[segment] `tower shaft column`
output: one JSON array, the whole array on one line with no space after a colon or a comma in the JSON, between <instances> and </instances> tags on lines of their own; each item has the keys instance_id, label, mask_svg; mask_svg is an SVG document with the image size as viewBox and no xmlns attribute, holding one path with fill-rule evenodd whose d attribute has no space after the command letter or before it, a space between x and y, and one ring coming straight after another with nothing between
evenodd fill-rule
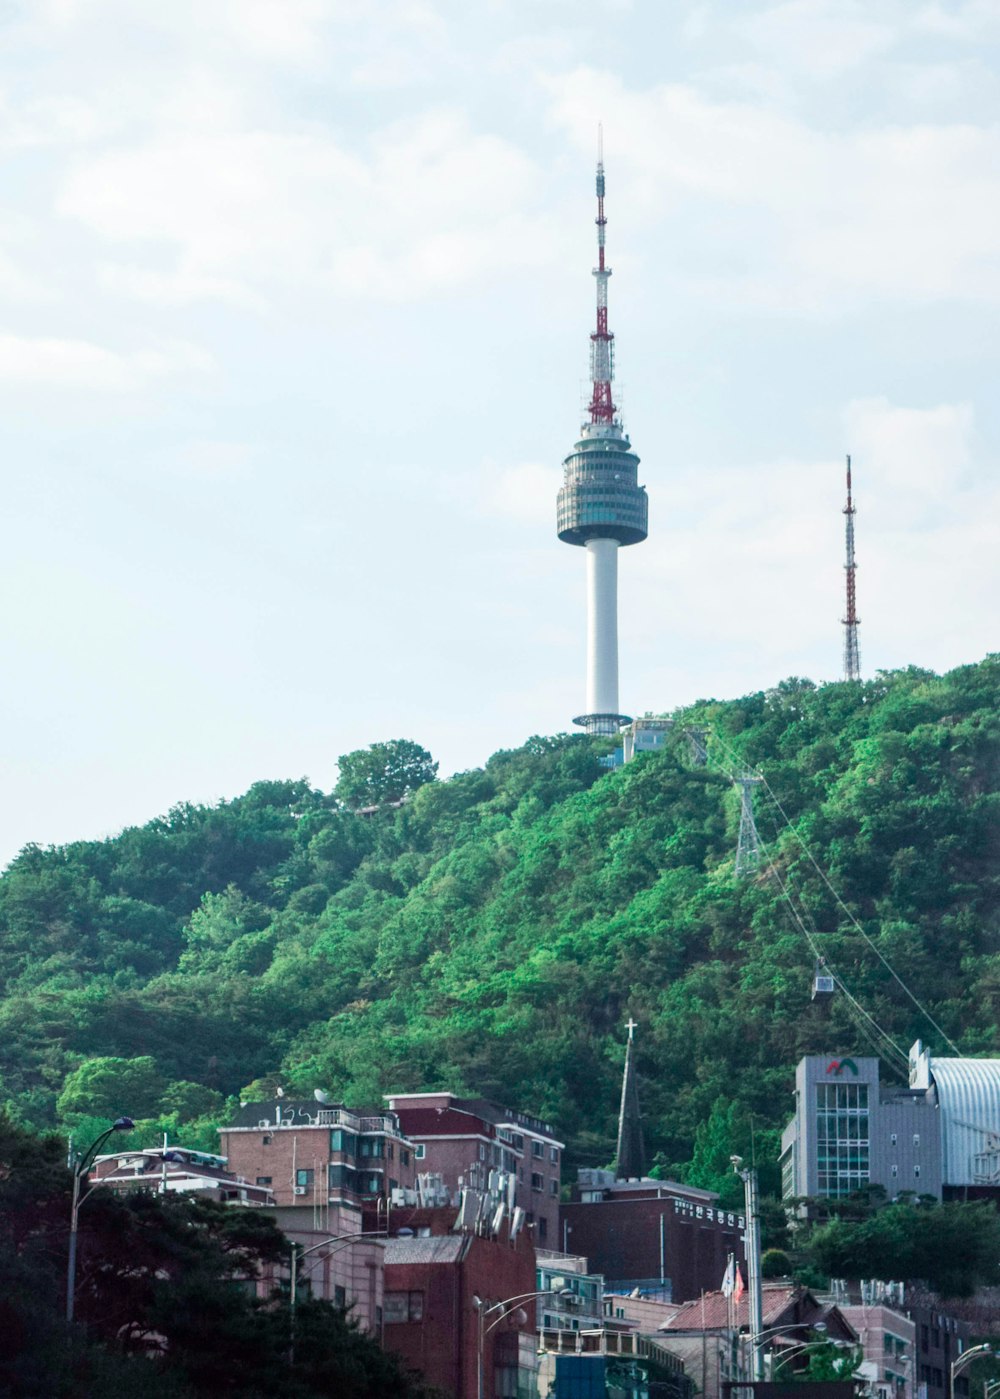
<instances>
[{"instance_id":1,"label":"tower shaft column","mask_svg":"<svg viewBox=\"0 0 1000 1399\"><path fill-rule=\"evenodd\" d=\"M585 545L587 560L587 714L593 716L616 716L618 712L618 649L617 616L618 540L611 538L591 538Z\"/></svg>"}]
</instances>

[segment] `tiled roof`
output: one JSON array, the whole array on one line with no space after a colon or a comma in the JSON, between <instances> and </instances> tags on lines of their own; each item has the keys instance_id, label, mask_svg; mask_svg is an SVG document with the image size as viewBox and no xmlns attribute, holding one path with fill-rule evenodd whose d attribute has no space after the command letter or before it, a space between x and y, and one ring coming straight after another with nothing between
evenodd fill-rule
<instances>
[{"instance_id":1,"label":"tiled roof","mask_svg":"<svg viewBox=\"0 0 1000 1399\"><path fill-rule=\"evenodd\" d=\"M420 1264L443 1264L454 1263L461 1258L468 1243L468 1235L454 1235L441 1236L390 1238L385 1241L384 1261L386 1266Z\"/></svg>"},{"instance_id":2,"label":"tiled roof","mask_svg":"<svg viewBox=\"0 0 1000 1399\"><path fill-rule=\"evenodd\" d=\"M721 1291L713 1291L683 1304L678 1312L661 1326L659 1330L723 1330L731 1324L729 1300ZM812 1296L794 1284L765 1285L762 1290L762 1312L764 1328L781 1322L798 1296ZM745 1292L733 1309L737 1326L749 1327L749 1294ZM790 1318L789 1325L803 1324ZM815 1303L817 1317L822 1309Z\"/></svg>"}]
</instances>

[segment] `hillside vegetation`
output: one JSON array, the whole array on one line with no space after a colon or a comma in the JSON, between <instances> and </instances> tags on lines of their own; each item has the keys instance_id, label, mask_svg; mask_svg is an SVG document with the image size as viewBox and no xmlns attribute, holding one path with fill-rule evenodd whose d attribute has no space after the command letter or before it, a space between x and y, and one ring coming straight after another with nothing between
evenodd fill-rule
<instances>
[{"instance_id":1,"label":"hillside vegetation","mask_svg":"<svg viewBox=\"0 0 1000 1399\"><path fill-rule=\"evenodd\" d=\"M309 1094L315 1086L360 1105L389 1090L447 1088L499 1097L556 1123L575 1163L605 1165L613 1153L625 1019L634 1015L647 1141L666 1169L708 1186L724 1183L731 1150L774 1163L775 1132L791 1111L791 1068L802 1052L871 1052L871 1028L840 994L827 1009L810 1004L813 959L796 914L869 1015L904 1048L918 1035L943 1051L942 1039L838 905L823 873L874 944L963 1053L997 1052L1000 1005L1000 656L940 677L914 668L855 685L791 681L732 702L703 702L682 713L667 749L610 772L599 765L600 742L580 737L536 738L473 771L423 785L403 804L361 817L303 781L258 782L241 798L212 807L185 806L109 840L23 851L0 879L0 1096L19 1120L39 1128L130 1112L210 1145L229 1098L260 1078ZM741 763L761 769L770 788L757 790L758 828L777 872L734 880L738 797L727 775ZM694 766L680 727L695 720L712 726L709 767Z\"/></svg>"}]
</instances>

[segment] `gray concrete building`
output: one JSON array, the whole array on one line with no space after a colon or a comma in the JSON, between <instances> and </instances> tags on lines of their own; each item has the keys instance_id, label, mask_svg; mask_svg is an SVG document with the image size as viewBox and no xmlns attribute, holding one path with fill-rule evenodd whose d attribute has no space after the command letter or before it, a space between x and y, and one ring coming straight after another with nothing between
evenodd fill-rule
<instances>
[{"instance_id":1,"label":"gray concrete building","mask_svg":"<svg viewBox=\"0 0 1000 1399\"><path fill-rule=\"evenodd\" d=\"M882 1186L890 1199L908 1191L942 1198L942 1152L940 1118L933 1092L924 1087L903 1087L880 1082L880 1062L876 1057L823 1055L803 1058L796 1069L795 1114L783 1133L781 1163L783 1197L842 1197L872 1185Z\"/></svg>"}]
</instances>

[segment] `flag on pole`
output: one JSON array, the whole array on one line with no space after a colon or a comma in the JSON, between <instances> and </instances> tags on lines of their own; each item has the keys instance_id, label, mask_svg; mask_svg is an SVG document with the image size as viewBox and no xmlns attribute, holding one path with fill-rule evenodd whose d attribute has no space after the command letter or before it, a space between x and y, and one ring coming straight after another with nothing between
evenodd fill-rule
<instances>
[{"instance_id":1,"label":"flag on pole","mask_svg":"<svg viewBox=\"0 0 1000 1399\"><path fill-rule=\"evenodd\" d=\"M735 1284L735 1268L734 1255L729 1253L727 1266L721 1286L721 1290L724 1296L729 1297L733 1295Z\"/></svg>"},{"instance_id":2,"label":"flag on pole","mask_svg":"<svg viewBox=\"0 0 1000 1399\"><path fill-rule=\"evenodd\" d=\"M735 1272L735 1279L733 1289L733 1293L734 1301L738 1303L745 1292L745 1286L740 1268L737 1266Z\"/></svg>"}]
</instances>

